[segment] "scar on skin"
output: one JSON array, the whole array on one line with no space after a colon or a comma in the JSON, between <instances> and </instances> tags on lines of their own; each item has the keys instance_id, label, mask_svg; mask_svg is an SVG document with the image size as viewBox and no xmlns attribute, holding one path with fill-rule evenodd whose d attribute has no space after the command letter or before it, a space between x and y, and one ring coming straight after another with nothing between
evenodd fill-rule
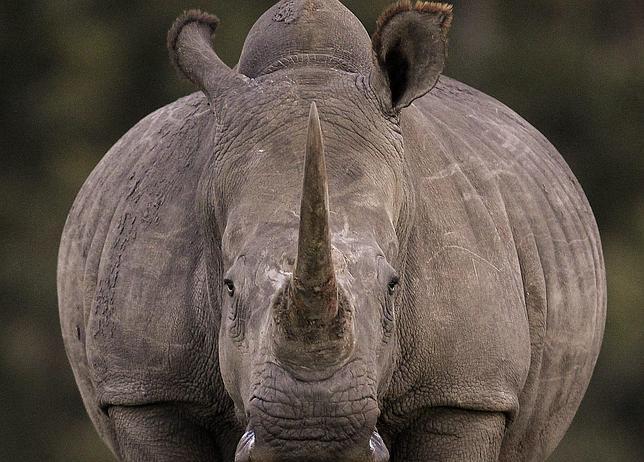
<instances>
[{"instance_id":1,"label":"scar on skin","mask_svg":"<svg viewBox=\"0 0 644 462\"><path fill-rule=\"evenodd\" d=\"M426 263L428 264L436 257L448 250L453 249L461 250L473 256L477 260L484 263L492 268L497 272L501 272L501 270L496 266L488 260L467 248L461 246L455 245L450 245L444 247L435 253L428 259Z\"/></svg>"}]
</instances>

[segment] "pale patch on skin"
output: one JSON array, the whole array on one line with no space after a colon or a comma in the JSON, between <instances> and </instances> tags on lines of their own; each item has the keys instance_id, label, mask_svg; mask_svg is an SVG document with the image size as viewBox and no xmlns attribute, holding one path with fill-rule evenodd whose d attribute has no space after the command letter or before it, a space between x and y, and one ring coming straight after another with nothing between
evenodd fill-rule
<instances>
[{"instance_id":1,"label":"pale patch on skin","mask_svg":"<svg viewBox=\"0 0 644 462\"><path fill-rule=\"evenodd\" d=\"M277 290L285 285L288 280L290 280L292 273L281 269L277 269L269 266L265 268L264 275L265 280L271 281L273 288Z\"/></svg>"}]
</instances>

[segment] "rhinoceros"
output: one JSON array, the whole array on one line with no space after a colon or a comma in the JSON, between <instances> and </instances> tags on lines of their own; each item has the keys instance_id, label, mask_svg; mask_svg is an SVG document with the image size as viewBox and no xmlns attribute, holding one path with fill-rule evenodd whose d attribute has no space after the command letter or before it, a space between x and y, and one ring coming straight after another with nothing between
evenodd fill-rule
<instances>
[{"instance_id":1,"label":"rhinoceros","mask_svg":"<svg viewBox=\"0 0 644 462\"><path fill-rule=\"evenodd\" d=\"M86 410L107 446L123 461L371 461L542 461L554 450L573 418L590 379L600 347L605 319L606 293L602 251L596 223L584 193L559 153L540 133L499 101L442 75L453 8L443 3L401 1L384 11L371 38L356 17L337 0L281 0L252 26L235 69L225 66L210 42L219 19L199 10L188 11L175 22L167 37L171 61L200 91L156 111L137 124L104 157L83 186L71 210L61 240L58 271L60 318L66 349Z\"/></svg>"}]
</instances>

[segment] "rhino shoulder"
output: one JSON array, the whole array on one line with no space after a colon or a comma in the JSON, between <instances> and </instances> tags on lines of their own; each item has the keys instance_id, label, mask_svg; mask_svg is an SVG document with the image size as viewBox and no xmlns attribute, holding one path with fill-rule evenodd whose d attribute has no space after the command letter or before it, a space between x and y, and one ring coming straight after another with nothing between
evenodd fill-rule
<instances>
[{"instance_id":1,"label":"rhino shoulder","mask_svg":"<svg viewBox=\"0 0 644 462\"><path fill-rule=\"evenodd\" d=\"M71 362L86 365L98 406L114 404L139 404L168 399L198 398L199 387L190 385L191 389L186 391L187 384L202 383L193 376L203 374L211 355L199 365L191 363L192 353L207 334L194 331L193 326L212 325L208 316L215 315L206 309L205 266L198 223L197 185L212 150L214 124L205 97L196 93L160 109L142 120L111 148L92 173L81 190L69 215L61 243L59 262L59 287L62 328L70 357L87 355Z\"/></svg>"},{"instance_id":2,"label":"rhino shoulder","mask_svg":"<svg viewBox=\"0 0 644 462\"><path fill-rule=\"evenodd\" d=\"M528 344L511 350L506 346L500 349L511 358L528 346L530 367L517 383L520 413L514 421L503 452L515 454L520 441L545 457L561 438L578 406L598 355L605 321L606 297L605 273L600 239L593 213L581 187L561 155L543 135L517 114L495 99L454 80L443 77L436 88L415 103L402 127L413 146L411 152L421 228L416 234L427 254L419 254L418 261L435 263L439 256L450 253L444 264L462 279L473 281L470 300L481 300L481 295L489 292L490 285L480 286L481 264L494 271L504 270L503 282L495 285L489 300L498 302L503 290L513 295L516 326L529 333ZM424 280L428 293L440 272L439 268ZM472 264L467 269L467 260L457 269L458 256L467 250ZM454 306L446 305L445 312L454 313ZM491 302L491 310L502 310Z\"/></svg>"},{"instance_id":3,"label":"rhino shoulder","mask_svg":"<svg viewBox=\"0 0 644 462\"><path fill-rule=\"evenodd\" d=\"M594 306L601 306L604 277L600 238L593 212L579 183L560 153L540 132L508 107L493 98L458 81L442 76L439 84L432 92L414 103L421 115L419 124L423 146L418 158L419 185L424 188L447 183L461 202L481 205L497 229L501 229L504 221L509 225L509 238L513 248L521 255L529 247L539 254L541 275L573 278L571 284L586 283L599 294Z\"/></svg>"}]
</instances>

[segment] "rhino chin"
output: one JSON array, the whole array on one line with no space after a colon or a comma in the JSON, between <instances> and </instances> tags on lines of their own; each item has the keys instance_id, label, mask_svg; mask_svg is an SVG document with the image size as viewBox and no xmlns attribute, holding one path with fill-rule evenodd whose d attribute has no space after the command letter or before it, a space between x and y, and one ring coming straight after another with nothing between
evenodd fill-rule
<instances>
[{"instance_id":1,"label":"rhino chin","mask_svg":"<svg viewBox=\"0 0 644 462\"><path fill-rule=\"evenodd\" d=\"M278 460L273 454L262 454L256 450L255 439L255 433L251 430L247 430L243 435L237 447L235 458L235 462L266 462ZM375 430L372 435L369 442L369 451L362 457L348 456L346 462L389 462L389 452L385 444L377 430Z\"/></svg>"}]
</instances>

